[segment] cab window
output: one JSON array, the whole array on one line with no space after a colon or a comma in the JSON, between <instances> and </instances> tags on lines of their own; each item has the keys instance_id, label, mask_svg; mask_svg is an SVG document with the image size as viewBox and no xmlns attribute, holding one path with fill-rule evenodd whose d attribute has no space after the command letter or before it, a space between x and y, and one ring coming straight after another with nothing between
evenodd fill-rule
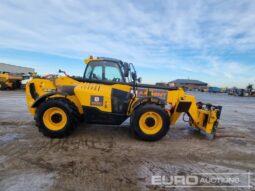
<instances>
[{"instance_id":1,"label":"cab window","mask_svg":"<svg viewBox=\"0 0 255 191\"><path fill-rule=\"evenodd\" d=\"M92 67L89 63L89 66L88 64L85 72L84 75L84 79L89 79L93 68Z\"/></svg>"},{"instance_id":2,"label":"cab window","mask_svg":"<svg viewBox=\"0 0 255 191\"><path fill-rule=\"evenodd\" d=\"M102 79L103 67L99 65L97 67L96 65L93 69L92 73L90 77L90 79L95 80L102 80L103 78Z\"/></svg>"},{"instance_id":3,"label":"cab window","mask_svg":"<svg viewBox=\"0 0 255 191\"><path fill-rule=\"evenodd\" d=\"M124 82L123 76L122 75L121 70L118 64L114 62L106 61L97 61L95 62L90 62L85 71L84 75L84 79L97 80L109 81L116 82Z\"/></svg>"},{"instance_id":4,"label":"cab window","mask_svg":"<svg viewBox=\"0 0 255 191\"><path fill-rule=\"evenodd\" d=\"M23 76L23 80L31 79L30 78L30 76Z\"/></svg>"},{"instance_id":5,"label":"cab window","mask_svg":"<svg viewBox=\"0 0 255 191\"><path fill-rule=\"evenodd\" d=\"M115 63L106 63L105 66L105 80L109 81L118 82L123 82L123 80L119 66Z\"/></svg>"}]
</instances>

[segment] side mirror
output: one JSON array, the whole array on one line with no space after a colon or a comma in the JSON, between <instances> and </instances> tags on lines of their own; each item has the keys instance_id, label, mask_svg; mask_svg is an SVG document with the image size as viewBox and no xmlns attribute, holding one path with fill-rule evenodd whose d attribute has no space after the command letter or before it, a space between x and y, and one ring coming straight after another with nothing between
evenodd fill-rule
<instances>
[{"instance_id":1,"label":"side mirror","mask_svg":"<svg viewBox=\"0 0 255 191\"><path fill-rule=\"evenodd\" d=\"M137 80L137 76L135 72L133 72L131 73L133 81L136 81Z\"/></svg>"},{"instance_id":2,"label":"side mirror","mask_svg":"<svg viewBox=\"0 0 255 191\"><path fill-rule=\"evenodd\" d=\"M138 83L141 83L142 82L142 78L140 77L137 79Z\"/></svg>"},{"instance_id":3,"label":"side mirror","mask_svg":"<svg viewBox=\"0 0 255 191\"><path fill-rule=\"evenodd\" d=\"M124 77L128 77L129 75L129 69L130 71L129 66L129 64L128 63L124 63L123 70L124 68Z\"/></svg>"}]
</instances>

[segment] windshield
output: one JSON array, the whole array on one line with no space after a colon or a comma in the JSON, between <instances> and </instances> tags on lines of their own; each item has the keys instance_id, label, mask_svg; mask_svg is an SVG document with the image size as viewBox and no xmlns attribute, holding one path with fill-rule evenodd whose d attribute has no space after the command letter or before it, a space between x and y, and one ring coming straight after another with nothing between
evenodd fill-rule
<instances>
[{"instance_id":1,"label":"windshield","mask_svg":"<svg viewBox=\"0 0 255 191\"><path fill-rule=\"evenodd\" d=\"M30 76L23 76L23 80L31 79L30 78Z\"/></svg>"},{"instance_id":2,"label":"windshield","mask_svg":"<svg viewBox=\"0 0 255 191\"><path fill-rule=\"evenodd\" d=\"M116 82L125 82L122 71L120 67L119 63L114 62L110 61L91 61L87 66L84 75L84 79L97 80L109 81Z\"/></svg>"}]
</instances>

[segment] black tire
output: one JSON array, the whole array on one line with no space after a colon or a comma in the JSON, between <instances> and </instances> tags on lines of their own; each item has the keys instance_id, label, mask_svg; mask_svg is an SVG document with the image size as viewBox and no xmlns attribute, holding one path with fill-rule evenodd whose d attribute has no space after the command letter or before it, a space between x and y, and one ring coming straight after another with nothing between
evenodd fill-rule
<instances>
[{"instance_id":1,"label":"black tire","mask_svg":"<svg viewBox=\"0 0 255 191\"><path fill-rule=\"evenodd\" d=\"M12 84L11 90L12 89L13 90L17 89L17 82L15 80Z\"/></svg>"},{"instance_id":2,"label":"black tire","mask_svg":"<svg viewBox=\"0 0 255 191\"><path fill-rule=\"evenodd\" d=\"M5 90L6 88L6 86L4 82L0 82L0 90Z\"/></svg>"},{"instance_id":3,"label":"black tire","mask_svg":"<svg viewBox=\"0 0 255 191\"><path fill-rule=\"evenodd\" d=\"M38 127L39 131L43 133L43 135L48 137L55 138L60 138L68 136L77 126L78 122L78 118L79 114L78 114L74 104L71 102L67 100L63 99L49 99L38 106L35 116L36 126ZM43 117L45 113L48 109L52 108L55 107L59 108L65 112L67 119L67 121L64 127L59 130L52 130L50 129L44 124Z\"/></svg>"},{"instance_id":4,"label":"black tire","mask_svg":"<svg viewBox=\"0 0 255 191\"><path fill-rule=\"evenodd\" d=\"M20 89L22 84L21 85L21 81L17 81L16 83L17 87L17 89Z\"/></svg>"},{"instance_id":5,"label":"black tire","mask_svg":"<svg viewBox=\"0 0 255 191\"><path fill-rule=\"evenodd\" d=\"M148 105L143 105L137 108L133 113L131 117L131 129L135 136L139 139L147 141L156 141L162 139L167 133L169 129L170 124L170 120L168 114L161 106L153 104L146 104ZM154 112L158 114L161 117L162 123L161 129L156 133L154 134L148 134L144 133L139 124L140 117L147 112Z\"/></svg>"}]
</instances>

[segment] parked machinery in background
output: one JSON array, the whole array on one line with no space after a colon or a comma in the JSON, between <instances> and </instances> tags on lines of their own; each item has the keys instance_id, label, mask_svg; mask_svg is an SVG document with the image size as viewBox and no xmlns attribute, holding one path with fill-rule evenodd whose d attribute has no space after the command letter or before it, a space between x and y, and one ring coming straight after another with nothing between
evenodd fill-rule
<instances>
[{"instance_id":1,"label":"parked machinery in background","mask_svg":"<svg viewBox=\"0 0 255 191\"><path fill-rule=\"evenodd\" d=\"M18 74L4 73L0 73L0 90L10 89L15 90L13 89L18 89L22 86L21 85L22 76Z\"/></svg>"},{"instance_id":2,"label":"parked machinery in background","mask_svg":"<svg viewBox=\"0 0 255 191\"><path fill-rule=\"evenodd\" d=\"M31 80L36 77L37 77L37 73L30 73L22 76L21 87L24 88L25 88L26 84Z\"/></svg>"}]
</instances>

